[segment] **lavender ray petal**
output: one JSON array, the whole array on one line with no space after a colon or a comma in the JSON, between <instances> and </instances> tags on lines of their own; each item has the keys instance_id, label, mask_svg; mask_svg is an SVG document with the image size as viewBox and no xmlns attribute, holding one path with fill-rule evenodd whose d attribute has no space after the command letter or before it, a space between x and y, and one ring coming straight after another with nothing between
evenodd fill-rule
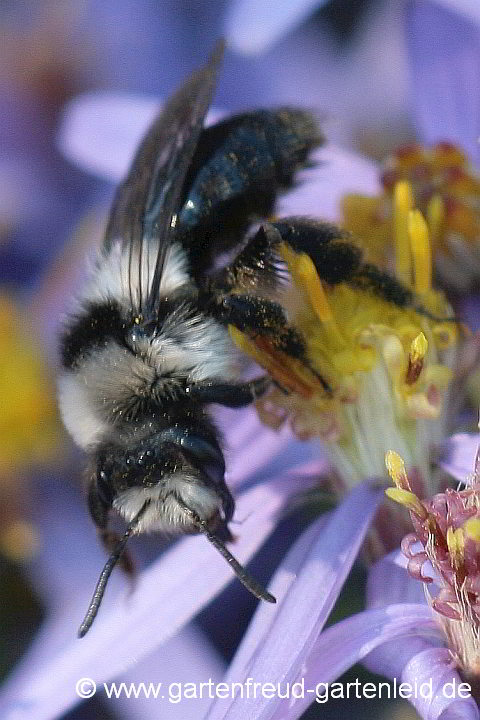
<instances>
[{"instance_id":1,"label":"lavender ray petal","mask_svg":"<svg viewBox=\"0 0 480 720\"><path fill-rule=\"evenodd\" d=\"M449 650L443 647L431 647L423 650L414 655L405 665L401 673L402 682L409 682L413 687L416 682L419 688L424 683L428 683L424 689L424 693L418 693L412 697L411 701L419 714L425 720L447 720L457 718L463 718L470 720L477 720L480 716L478 706L472 697L464 698L458 695L458 690L461 680L454 668ZM454 697L447 697L451 693Z\"/></svg>"},{"instance_id":2,"label":"lavender ray petal","mask_svg":"<svg viewBox=\"0 0 480 720\"><path fill-rule=\"evenodd\" d=\"M113 182L117 182L123 178L127 171L140 141L161 107L161 103L158 98L132 94L96 91L81 95L74 99L66 106L58 134L57 145L66 158L83 169ZM207 125L221 118L221 112L212 110L207 117Z\"/></svg>"},{"instance_id":3,"label":"lavender ray petal","mask_svg":"<svg viewBox=\"0 0 480 720\"><path fill-rule=\"evenodd\" d=\"M315 693L307 693L308 689L315 690L321 683L331 683L350 667L362 659L375 648L384 643L403 636L417 635L420 627L427 633L435 628L431 613L428 607L409 604L399 604L380 609L366 611L353 616L330 627L322 633L309 654L294 681L304 683L305 692L298 698L286 700L270 715L254 716L258 720L297 720L315 698Z\"/></svg>"},{"instance_id":4,"label":"lavender ray petal","mask_svg":"<svg viewBox=\"0 0 480 720\"><path fill-rule=\"evenodd\" d=\"M179 691L187 683L193 683L199 688L200 683L219 682L225 669L225 664L202 631L191 623L147 658L139 663L132 666L124 676L116 678L117 684L123 681L129 686L132 682L138 687L142 682L148 687L150 682L155 689L161 681L158 700L142 696L127 698L123 696L119 699L107 701L115 703L115 711L127 720L157 720L161 713L162 720L199 720L205 716L211 703L207 693L194 699L177 701Z\"/></svg>"},{"instance_id":5,"label":"lavender ray petal","mask_svg":"<svg viewBox=\"0 0 480 720\"><path fill-rule=\"evenodd\" d=\"M277 611L260 608L257 612L270 615L271 621L270 627L264 631L259 644L255 648L255 638L247 634L243 642L251 646L251 657L248 661L240 645L242 672L234 678L241 681L252 676L257 682L278 682L296 677L321 631L360 548L366 533L381 500L381 492L365 484L355 488L338 509L331 514L327 525L313 543L295 580L288 589ZM248 711L251 718L269 717L277 701L261 697L249 700ZM224 713L217 716L235 720L246 716L243 701L238 697L223 704ZM265 628L268 620L263 619L258 621Z\"/></svg>"},{"instance_id":6,"label":"lavender ray petal","mask_svg":"<svg viewBox=\"0 0 480 720\"><path fill-rule=\"evenodd\" d=\"M277 214L281 216L296 215L307 215L337 222L341 220L341 202L344 195L348 193L358 193L370 195L374 195L380 192L379 175L377 166L371 161L359 155L332 144L328 144L315 151L312 158L316 164L312 167L303 170L298 173L298 181L295 188L280 198L277 207Z\"/></svg>"},{"instance_id":7,"label":"lavender ray petal","mask_svg":"<svg viewBox=\"0 0 480 720\"><path fill-rule=\"evenodd\" d=\"M409 48L413 89L417 123L421 136L429 143L446 139L456 142L467 151L474 162L480 163L480 152L478 141L480 134L480 25L456 11L457 3L450 9L440 7L436 2L412 2L409 7L406 36ZM478 3L476 15L478 21Z\"/></svg>"},{"instance_id":8,"label":"lavender ray petal","mask_svg":"<svg viewBox=\"0 0 480 720\"><path fill-rule=\"evenodd\" d=\"M368 608L376 608L398 603L412 603L425 604L425 598L423 584L410 576L404 567L399 567L398 562L400 553L396 551L376 562L369 571L366 592L366 604ZM400 558L404 558L403 553Z\"/></svg>"},{"instance_id":9,"label":"lavender ray petal","mask_svg":"<svg viewBox=\"0 0 480 720\"><path fill-rule=\"evenodd\" d=\"M279 475L287 471L294 471L298 474L299 466L308 463L309 469L309 474L325 475L330 467L321 447L315 441L303 443L293 438L289 429L285 428L277 432L271 431L257 422L253 424L257 429L256 435L238 451L233 454L227 452L227 470L226 477L228 484L232 487L238 487L247 479L248 483Z\"/></svg>"},{"instance_id":10,"label":"lavender ray petal","mask_svg":"<svg viewBox=\"0 0 480 720\"><path fill-rule=\"evenodd\" d=\"M457 480L465 483L474 470L475 461L480 443L480 434L459 433L449 438L445 444L443 458L439 463L442 468Z\"/></svg>"},{"instance_id":11,"label":"lavender ray petal","mask_svg":"<svg viewBox=\"0 0 480 720\"><path fill-rule=\"evenodd\" d=\"M311 525L294 544L277 570L269 586L270 590L277 600L277 604L281 604L292 584L295 580L305 560L319 534L327 523L330 514L326 513ZM253 655L257 649L263 643L272 623L272 614L266 605L260 605L257 610L222 681L229 683L233 682L244 675ZM215 702L208 716L208 720L219 720L224 717L225 707L221 702Z\"/></svg>"},{"instance_id":12,"label":"lavender ray petal","mask_svg":"<svg viewBox=\"0 0 480 720\"><path fill-rule=\"evenodd\" d=\"M51 635L56 638L55 653L47 656L34 644L31 657L28 653L8 683L0 699L3 719L34 717L38 720L52 720L77 703L75 684L79 677L87 676L97 680L106 681L127 670L132 664L154 650L171 637L216 596L225 585L233 579L231 569L202 536L183 539L140 575L134 593L126 597L124 592L116 594L107 592L101 611L90 633L80 641L75 638L76 626L82 618L91 596L83 593L60 615L52 617L45 625L40 637ZM304 477L298 480L291 475L280 480L255 486L238 498L237 517L243 520L234 552L240 562L245 563L263 542L276 524L278 514L293 493L308 485ZM70 630L69 638L64 635L68 626Z\"/></svg>"},{"instance_id":13,"label":"lavender ray petal","mask_svg":"<svg viewBox=\"0 0 480 720\"><path fill-rule=\"evenodd\" d=\"M480 7L476 0L433 0L437 4L453 10L475 22L480 25Z\"/></svg>"},{"instance_id":14,"label":"lavender ray petal","mask_svg":"<svg viewBox=\"0 0 480 720\"><path fill-rule=\"evenodd\" d=\"M228 8L224 26L225 35L230 46L233 50L246 54L257 54L266 50L284 35L296 27L311 13L325 4L327 0L280 0L275 3L264 0L234 0Z\"/></svg>"}]
</instances>

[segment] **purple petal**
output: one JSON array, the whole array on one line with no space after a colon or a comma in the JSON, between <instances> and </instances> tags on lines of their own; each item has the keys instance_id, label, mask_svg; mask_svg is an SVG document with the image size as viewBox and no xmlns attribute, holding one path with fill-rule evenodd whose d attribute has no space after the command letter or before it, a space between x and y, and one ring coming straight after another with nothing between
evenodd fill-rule
<instances>
[{"instance_id":1,"label":"purple petal","mask_svg":"<svg viewBox=\"0 0 480 720\"><path fill-rule=\"evenodd\" d=\"M289 427L285 427L278 431L271 430L262 425L253 409L249 408L244 413L249 422L250 430L248 438L242 433L242 443L239 447L235 442L236 426L226 425L228 448L226 452L227 466L226 480L229 486L237 487L247 480L249 484L256 479L260 480L279 475L294 469L296 475L304 471L299 468L307 463L307 474L321 476L326 474L330 466L323 454L322 449L316 441L303 443L293 438Z\"/></svg>"},{"instance_id":2,"label":"purple petal","mask_svg":"<svg viewBox=\"0 0 480 720\"><path fill-rule=\"evenodd\" d=\"M53 612L71 603L85 587L89 586L105 562L105 554L98 540L96 529L89 516L84 495L66 481L65 476L60 477L51 477L45 482L37 482L34 488L33 519L41 534L42 545L39 552L31 562L26 565L26 570L33 584L40 593L46 606ZM113 576L111 581L117 585L117 577ZM65 474L68 478L69 470L65 469Z\"/></svg>"},{"instance_id":3,"label":"purple petal","mask_svg":"<svg viewBox=\"0 0 480 720\"><path fill-rule=\"evenodd\" d=\"M435 4L449 8L454 11L479 24L480 24L480 6L476 0L433 0Z\"/></svg>"},{"instance_id":4,"label":"purple petal","mask_svg":"<svg viewBox=\"0 0 480 720\"><path fill-rule=\"evenodd\" d=\"M325 528L316 527L315 538L299 539L300 547L294 550L294 569L299 557L307 550L305 558L294 582L289 582L288 575L278 580L279 584L284 583L284 594L277 611L273 608L259 607L252 625L253 630L247 632L238 652L241 660L234 659L230 676L232 680L245 681L247 677L253 677L256 682L278 682L291 680L299 674L326 621L341 588L356 557L381 499L381 491L372 489L365 484L354 489L337 510L332 513ZM209 718L222 717L232 720L245 717L244 701L239 697L215 704ZM263 697L257 697L248 702L249 717L270 717L274 707L280 703L280 699L274 700Z\"/></svg>"},{"instance_id":5,"label":"purple petal","mask_svg":"<svg viewBox=\"0 0 480 720\"><path fill-rule=\"evenodd\" d=\"M116 711L124 714L128 720L156 720L161 716L162 720L198 720L206 715L211 701L207 693L194 699L173 702L178 695L179 689L187 683L194 683L198 688L200 683L219 682L225 669L225 664L210 643L204 633L191 623L167 642L153 654L130 669L126 674L116 678L117 685L121 682L148 685L155 687L162 683L161 693L165 698L156 701L142 696L109 700L108 703L114 702Z\"/></svg>"},{"instance_id":6,"label":"purple petal","mask_svg":"<svg viewBox=\"0 0 480 720\"><path fill-rule=\"evenodd\" d=\"M467 720L477 720L480 716L477 704L471 697L463 698L458 696L458 689L462 681L454 668L451 655L448 649L432 647L418 652L403 668L401 675L397 675L401 680L419 688L425 683L423 695L419 692L410 699L412 703L421 717L428 720L463 718ZM471 687L463 685L463 689L467 690L466 695Z\"/></svg>"},{"instance_id":7,"label":"purple petal","mask_svg":"<svg viewBox=\"0 0 480 720\"><path fill-rule=\"evenodd\" d=\"M232 49L246 54L256 54L264 51L281 37L297 26L310 14L324 5L327 0L279 0L274 3L268 0L234 0L228 7L224 31L228 42Z\"/></svg>"},{"instance_id":8,"label":"purple petal","mask_svg":"<svg viewBox=\"0 0 480 720\"><path fill-rule=\"evenodd\" d=\"M81 95L70 102L66 107L58 135L57 145L67 159L88 171L116 183L123 178L127 171L140 141L159 110L161 104L158 98L132 94L97 91ZM207 124L219 119L222 114L217 111L211 111L207 117Z\"/></svg>"},{"instance_id":9,"label":"purple petal","mask_svg":"<svg viewBox=\"0 0 480 720\"><path fill-rule=\"evenodd\" d=\"M270 590L277 599L277 604L282 602L291 586L295 580L307 555L328 521L330 514L326 514L315 522L303 533L290 550L275 574L270 584ZM223 680L228 683L236 681L240 677L244 677L253 656L257 649L264 641L272 624L272 613L264 606L259 606L248 628ZM219 720L224 717L225 705L220 702L216 702L208 716L208 720Z\"/></svg>"},{"instance_id":10,"label":"purple petal","mask_svg":"<svg viewBox=\"0 0 480 720\"><path fill-rule=\"evenodd\" d=\"M397 551L378 561L370 570L368 576L366 595L366 604L368 608L376 608L399 603L415 603L422 604L426 602L422 583L413 579L406 570L407 561L403 554Z\"/></svg>"},{"instance_id":11,"label":"purple petal","mask_svg":"<svg viewBox=\"0 0 480 720\"><path fill-rule=\"evenodd\" d=\"M442 468L460 482L467 482L469 477L473 473L475 465L475 461L480 444L480 434L459 433L449 438L445 444L444 449L444 455L439 464Z\"/></svg>"},{"instance_id":12,"label":"purple petal","mask_svg":"<svg viewBox=\"0 0 480 720\"><path fill-rule=\"evenodd\" d=\"M79 96L71 101L67 106L62 119L57 142L59 149L70 161L91 172L115 182L119 180L125 175L137 146L159 109L160 101L156 98L97 91Z\"/></svg>"},{"instance_id":13,"label":"purple petal","mask_svg":"<svg viewBox=\"0 0 480 720\"><path fill-rule=\"evenodd\" d=\"M360 613L330 627L321 634L293 681L304 683L305 691L302 698L285 700L282 707L270 715L261 716L263 720L296 720L315 698L314 692L307 693L308 689L315 690L319 683L331 683L353 665L364 658L368 653L381 644L406 635L418 634L420 627L427 633L435 628L430 609L425 605L400 604ZM326 687L320 686L319 691L324 692Z\"/></svg>"},{"instance_id":14,"label":"purple petal","mask_svg":"<svg viewBox=\"0 0 480 720\"><path fill-rule=\"evenodd\" d=\"M474 162L480 162L480 152L478 141L480 134L480 25L454 10L440 7L438 3L426 2L414 2L410 5L406 35L410 53L412 84L418 128L422 138L429 143L446 139L456 142L468 152ZM477 0L471 0L470 7L476 6L475 14L477 21L480 13Z\"/></svg>"},{"instance_id":15,"label":"purple petal","mask_svg":"<svg viewBox=\"0 0 480 720\"><path fill-rule=\"evenodd\" d=\"M210 601L234 577L228 565L202 537L183 538L140 576L134 593L126 597L124 592L117 594L108 592L98 619L89 634L81 642L73 636L91 597L81 593L61 616L54 617L45 624L39 639L32 647L32 662L28 654L8 684L3 697L3 717L30 718L50 720L73 706L78 700L75 691L75 681L84 676L103 681L116 677L171 637ZM235 552L240 562L245 563L262 543L276 524L278 513L293 493L306 486L305 477L298 481L291 475L281 480L256 486L238 498L237 515L242 521ZM58 651L53 655L37 646L46 637L54 638L46 644ZM68 637L64 634L68 625L70 629Z\"/></svg>"},{"instance_id":16,"label":"purple petal","mask_svg":"<svg viewBox=\"0 0 480 720\"><path fill-rule=\"evenodd\" d=\"M281 197L278 203L277 215L286 216L294 214L314 216L337 222L341 219L341 200L346 193L377 194L380 190L378 167L372 161L334 145L329 144L314 152L315 166L299 172L297 186L290 192Z\"/></svg>"},{"instance_id":17,"label":"purple petal","mask_svg":"<svg viewBox=\"0 0 480 720\"><path fill-rule=\"evenodd\" d=\"M377 562L371 569L368 576L366 599L367 608L371 609L386 607L390 605L404 603L414 603L420 605L426 605L426 600L422 583L413 579L406 570L406 559L401 552L395 552ZM386 676L390 678L400 677L402 670L414 655L422 651L431 648L434 639L427 639L420 637L398 638L393 642L386 642L369 654L363 664L372 671ZM437 644L442 641L439 629Z\"/></svg>"}]
</instances>

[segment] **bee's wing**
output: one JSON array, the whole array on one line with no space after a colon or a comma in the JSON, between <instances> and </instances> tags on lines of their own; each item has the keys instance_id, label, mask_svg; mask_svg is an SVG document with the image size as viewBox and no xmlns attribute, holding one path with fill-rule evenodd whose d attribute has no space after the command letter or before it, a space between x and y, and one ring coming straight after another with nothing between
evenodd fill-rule
<instances>
[{"instance_id":1,"label":"bee's wing","mask_svg":"<svg viewBox=\"0 0 480 720\"><path fill-rule=\"evenodd\" d=\"M132 287L139 287L139 298L149 286L147 305L151 310L156 303L165 260L171 238L172 220L178 208L186 175L195 151L205 116L211 101L215 85L216 73L223 54L224 42L219 42L206 66L194 73L170 99L147 133L137 152L127 176L117 190L106 231L105 244L107 250L114 243L119 242L128 247L129 261L129 287L132 300ZM156 241L158 248L152 282L142 276L142 257L150 241Z\"/></svg>"}]
</instances>

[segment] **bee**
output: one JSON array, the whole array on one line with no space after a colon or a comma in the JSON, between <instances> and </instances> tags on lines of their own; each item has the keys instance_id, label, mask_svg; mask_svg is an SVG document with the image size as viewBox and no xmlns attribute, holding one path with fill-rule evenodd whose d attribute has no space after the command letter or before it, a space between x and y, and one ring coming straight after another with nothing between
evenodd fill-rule
<instances>
[{"instance_id":1,"label":"bee","mask_svg":"<svg viewBox=\"0 0 480 720\"><path fill-rule=\"evenodd\" d=\"M223 555L245 587L257 597L272 603L276 599L248 574L225 546L232 536L228 527L234 513L234 500L226 484L221 434L207 411L211 403L237 408L248 405L265 391L269 382L264 376L248 382L238 382L238 353L228 333L228 325L269 335L290 352L302 354L300 339L289 329L281 306L252 292L233 292L243 278L250 290L259 278L276 277L267 240L259 236L224 267L216 267L218 255L240 245L253 219L269 217L279 191L292 185L296 171L304 166L312 149L323 140L310 113L290 108L244 113L204 129L203 123L213 95L222 49L220 42L206 66L194 73L166 104L141 143L125 180L117 188L100 253L72 314L67 318L60 342L62 365L58 380L59 404L64 424L78 445L87 452L88 509L109 554L78 634L83 638L97 615L110 576L117 562L132 570L126 547L131 536L146 532L203 534ZM127 523L123 537L111 531L108 523L115 514Z\"/></svg>"},{"instance_id":2,"label":"bee","mask_svg":"<svg viewBox=\"0 0 480 720\"><path fill-rule=\"evenodd\" d=\"M118 562L129 572L133 571L126 546L131 536L147 532L203 534L225 558L241 582L255 597L273 603L276 599L248 574L227 548L235 504L226 482L221 433L208 413L211 403L240 409L265 393L270 381L265 377L239 383L237 354L227 328L232 326L268 344L270 354L295 358L328 394L330 387L309 365L304 338L289 323L284 311L271 295L286 273L277 251L281 242L312 257L320 277L327 283L350 282L369 290L400 306L413 304L413 293L382 271L364 262L361 250L338 228L315 220L292 218L263 224L249 236L251 223L271 216L278 193L292 186L297 171L308 163L312 150L324 141L311 113L290 107L241 113L204 129L204 119L211 101L224 46L219 43L206 66L195 72L168 101L142 141L125 180L117 189L99 256L73 314L67 319L61 339L62 370L59 376L59 404L65 427L88 456L88 509L109 554L78 635L83 638L96 617L112 570ZM108 524L116 514L128 524L122 537L111 531ZM234 259L218 262L227 253Z\"/></svg>"}]
</instances>

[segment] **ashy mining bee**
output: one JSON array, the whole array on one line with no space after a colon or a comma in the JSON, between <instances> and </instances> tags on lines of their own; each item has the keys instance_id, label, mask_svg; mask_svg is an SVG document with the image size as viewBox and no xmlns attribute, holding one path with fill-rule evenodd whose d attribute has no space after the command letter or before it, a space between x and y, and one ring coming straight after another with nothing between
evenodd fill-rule
<instances>
[{"instance_id":1,"label":"ashy mining bee","mask_svg":"<svg viewBox=\"0 0 480 720\"><path fill-rule=\"evenodd\" d=\"M150 531L204 534L227 560L243 584L257 597L273 603L275 599L242 568L224 545L232 538L228 526L234 512L234 501L224 479L225 467L220 435L206 408L212 403L233 407L244 407L264 392L269 382L264 378L239 383L235 348L227 330L228 324L268 342L271 349L295 358L310 371L302 338L288 323L284 311L264 289L277 286L284 271L275 250L281 242L312 255L321 277L330 283L345 281L362 283L399 305L410 301L406 290L379 270L363 264L360 251L332 226L297 217L263 225L246 240L252 221L271 216L278 192L292 185L296 171L308 162L309 153L323 141L315 121L307 111L288 108L255 111L230 118L205 129L202 125L212 97L223 48L219 45L206 66L193 74L170 99L143 139L126 178L117 190L101 251L75 313L67 321L61 342L63 368L59 381L59 403L66 428L89 456L88 509L110 554L78 634L83 637L95 619L111 572L121 557L126 566L126 545L131 535ZM110 515L119 514L128 525L120 539L108 529ZM220 253L239 249L233 260L218 267ZM328 385L318 377L319 386L328 393Z\"/></svg>"}]
</instances>

